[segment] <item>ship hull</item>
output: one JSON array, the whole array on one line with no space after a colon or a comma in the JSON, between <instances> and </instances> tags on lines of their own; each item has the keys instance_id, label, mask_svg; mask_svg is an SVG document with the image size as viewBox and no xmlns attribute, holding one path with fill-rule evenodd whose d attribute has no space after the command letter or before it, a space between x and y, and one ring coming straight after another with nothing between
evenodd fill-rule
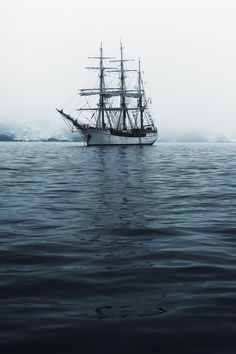
<instances>
[{"instance_id":1,"label":"ship hull","mask_svg":"<svg viewBox=\"0 0 236 354\"><path fill-rule=\"evenodd\" d=\"M84 138L84 139L87 144L87 146L96 146L119 145L153 145L157 139L157 133L155 132L151 133L147 133L146 136L142 137L119 136L117 135L111 134L109 130L106 131L102 130L92 129L91 129L84 131L80 131L80 132Z\"/></svg>"}]
</instances>

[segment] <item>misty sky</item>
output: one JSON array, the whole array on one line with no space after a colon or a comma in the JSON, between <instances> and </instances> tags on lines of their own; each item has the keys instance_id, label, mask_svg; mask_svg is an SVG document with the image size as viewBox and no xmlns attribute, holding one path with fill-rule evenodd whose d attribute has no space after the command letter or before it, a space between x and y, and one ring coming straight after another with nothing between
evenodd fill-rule
<instances>
[{"instance_id":1,"label":"misty sky","mask_svg":"<svg viewBox=\"0 0 236 354\"><path fill-rule=\"evenodd\" d=\"M61 106L68 100L74 96L80 87L85 87L87 78L92 75L83 68L89 64L87 57L98 54L99 44L103 42L105 54L115 56L119 54L119 40L122 39L127 57L137 58L141 57L147 85L147 94L152 97L152 112L161 133L187 132L187 131L224 133L229 135L236 132L236 101L235 97L236 73L236 0L176 0L114 1L102 0L98 1L62 0L0 0L0 42L1 46L0 65L0 95L1 105L0 122L12 121L29 122L33 125L56 126L63 123L55 110L56 106Z\"/></svg>"}]
</instances>

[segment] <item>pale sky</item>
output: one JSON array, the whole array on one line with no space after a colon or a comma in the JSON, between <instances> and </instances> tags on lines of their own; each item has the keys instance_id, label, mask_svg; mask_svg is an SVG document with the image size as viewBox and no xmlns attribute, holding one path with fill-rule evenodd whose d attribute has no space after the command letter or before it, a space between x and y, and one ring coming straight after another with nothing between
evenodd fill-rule
<instances>
[{"instance_id":1,"label":"pale sky","mask_svg":"<svg viewBox=\"0 0 236 354\"><path fill-rule=\"evenodd\" d=\"M76 94L80 87L84 87L89 73L83 68L89 64L87 57L97 55L102 40L105 54L118 56L120 38L122 39L127 57L141 58L147 86L147 93L152 99L152 113L161 133L187 131L224 133L229 135L236 131L236 1L226 0L151 0L139 1L127 0L115 1L101 0L97 1L65 0L0 0L0 97L1 103L0 122L13 121L28 122L32 125L57 126L64 124L55 109L56 106L61 106Z\"/></svg>"}]
</instances>

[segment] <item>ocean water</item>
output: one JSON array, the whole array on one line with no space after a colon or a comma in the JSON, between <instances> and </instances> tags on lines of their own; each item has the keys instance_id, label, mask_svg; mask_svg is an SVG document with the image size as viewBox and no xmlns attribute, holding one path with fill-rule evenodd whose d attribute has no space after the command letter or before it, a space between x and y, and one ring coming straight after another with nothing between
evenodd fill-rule
<instances>
[{"instance_id":1,"label":"ocean water","mask_svg":"<svg viewBox=\"0 0 236 354\"><path fill-rule=\"evenodd\" d=\"M0 352L4 354L13 353L69 353L176 354L227 354L236 353L236 144L161 144L151 147L85 147L77 143L11 143L0 143Z\"/></svg>"}]
</instances>

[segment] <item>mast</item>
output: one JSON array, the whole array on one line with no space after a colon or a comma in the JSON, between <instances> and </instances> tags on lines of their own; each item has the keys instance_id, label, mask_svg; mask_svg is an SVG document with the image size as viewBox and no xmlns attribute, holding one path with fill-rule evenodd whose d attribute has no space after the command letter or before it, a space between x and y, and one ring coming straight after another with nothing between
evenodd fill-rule
<instances>
[{"instance_id":1,"label":"mast","mask_svg":"<svg viewBox=\"0 0 236 354\"><path fill-rule=\"evenodd\" d=\"M102 117L102 128L103 130L105 126L104 117L104 96L103 94L105 86L104 79L104 75L103 58L103 49L102 44L101 42L100 53L100 71L99 76L100 80L99 91L99 111L98 120L100 124L100 117Z\"/></svg>"},{"instance_id":2,"label":"mast","mask_svg":"<svg viewBox=\"0 0 236 354\"><path fill-rule=\"evenodd\" d=\"M103 54L103 47L101 42L100 51L100 56L96 57L89 57L89 59L98 59L100 64L96 67L86 67L86 69L97 70L99 70L99 86L98 88L90 89L81 89L80 91L80 95L82 96L99 95L98 108L82 108L78 110L83 111L89 110L92 111L98 111L98 114L97 121L96 125L104 130L105 126L106 126L105 121L105 113L106 109L105 104L105 98L107 97L105 84L104 75L105 70L109 69L113 69L108 67L104 67L103 63L104 59L113 59L113 57L104 57Z\"/></svg>"},{"instance_id":3,"label":"mast","mask_svg":"<svg viewBox=\"0 0 236 354\"><path fill-rule=\"evenodd\" d=\"M122 43L120 43L121 57L121 107L122 111L123 125L123 129L126 129L126 109L125 92L125 80L124 67L123 52L123 48Z\"/></svg>"},{"instance_id":4,"label":"mast","mask_svg":"<svg viewBox=\"0 0 236 354\"><path fill-rule=\"evenodd\" d=\"M139 92L138 105L140 112L140 126L142 130L143 128L143 111L144 111L142 99L142 84L141 69L140 58L139 60L138 77L138 90Z\"/></svg>"},{"instance_id":5,"label":"mast","mask_svg":"<svg viewBox=\"0 0 236 354\"><path fill-rule=\"evenodd\" d=\"M126 97L132 97L139 98L139 91L135 90L126 89L125 78L126 78L125 73L127 72L138 71L136 70L125 69L124 64L124 62L131 61L133 61L133 59L124 59L123 54L123 49L122 42L120 42L120 48L121 56L119 60L111 60L111 62L119 62L120 64L120 69L110 70L110 72L119 72L120 74L120 88L116 91L118 92L113 91L110 95L110 97L115 96L120 96L120 107L116 109L121 111L120 112L122 113L120 113L117 125L118 130L119 129L121 118L122 120L121 128L125 130L127 129L127 123L126 125L127 118L127 116L130 123L130 127L132 128L132 121L130 117L128 112L131 108L127 107ZM132 110L137 108L138 107L134 107Z\"/></svg>"}]
</instances>

